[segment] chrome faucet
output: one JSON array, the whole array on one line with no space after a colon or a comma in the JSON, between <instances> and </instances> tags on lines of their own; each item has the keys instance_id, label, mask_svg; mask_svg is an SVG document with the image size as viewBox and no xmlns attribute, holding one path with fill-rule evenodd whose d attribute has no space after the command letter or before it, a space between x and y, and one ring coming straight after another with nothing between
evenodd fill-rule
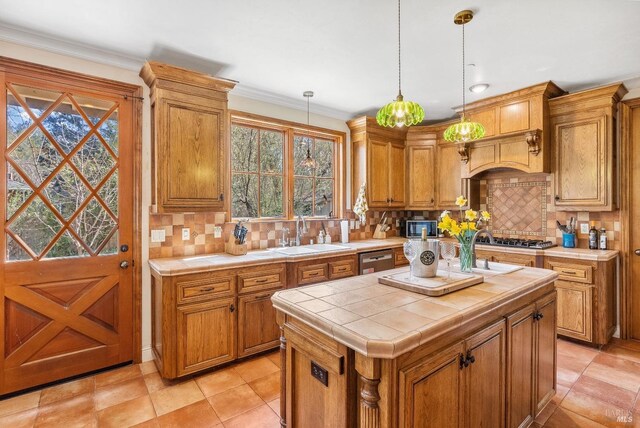
<instances>
[{"instance_id":1,"label":"chrome faucet","mask_svg":"<svg viewBox=\"0 0 640 428\"><path fill-rule=\"evenodd\" d=\"M308 233L308 230L304 216L299 215L296 220L296 237L295 244L296 246L300 246L300 239L302 235ZM300 222L302 222L302 227L300 226Z\"/></svg>"},{"instance_id":2,"label":"chrome faucet","mask_svg":"<svg viewBox=\"0 0 640 428\"><path fill-rule=\"evenodd\" d=\"M489 238L490 239L490 243L493 244L494 242L494 238L492 234L489 230L483 229L481 229L476 231L472 238L471 245L472 262L472 266L473 268L477 268L476 252L475 250L476 240L478 236L482 234L486 234ZM488 265L488 263L485 264Z\"/></svg>"}]
</instances>

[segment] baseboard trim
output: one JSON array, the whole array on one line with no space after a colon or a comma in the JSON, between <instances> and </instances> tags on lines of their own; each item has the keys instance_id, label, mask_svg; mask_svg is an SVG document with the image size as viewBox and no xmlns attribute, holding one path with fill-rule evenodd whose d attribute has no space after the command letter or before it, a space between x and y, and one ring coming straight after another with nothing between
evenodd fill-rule
<instances>
[{"instance_id":1,"label":"baseboard trim","mask_svg":"<svg viewBox=\"0 0 640 428\"><path fill-rule=\"evenodd\" d=\"M142 349L142 362L150 361L154 359L154 358L151 346L149 346Z\"/></svg>"}]
</instances>

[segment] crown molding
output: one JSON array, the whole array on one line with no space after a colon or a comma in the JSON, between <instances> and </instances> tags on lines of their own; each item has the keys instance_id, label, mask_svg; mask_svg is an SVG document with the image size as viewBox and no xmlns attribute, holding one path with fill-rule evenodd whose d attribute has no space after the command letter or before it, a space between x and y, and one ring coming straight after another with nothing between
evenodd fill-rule
<instances>
[{"instance_id":1,"label":"crown molding","mask_svg":"<svg viewBox=\"0 0 640 428\"><path fill-rule=\"evenodd\" d=\"M98 63L109 65L128 70L138 72L145 61L145 58L130 56L110 50L99 48L57 37L34 32L20 27L13 26L0 22L0 40L11 42L25 46L44 50L55 53L78 58Z\"/></svg>"},{"instance_id":2,"label":"crown molding","mask_svg":"<svg viewBox=\"0 0 640 428\"><path fill-rule=\"evenodd\" d=\"M254 100L277 105L297 110L306 111L307 105L306 101L280 95L267 91L238 83L235 88L231 91L231 95L236 95ZM348 112L312 103L311 108L312 113L345 121L353 118L355 116Z\"/></svg>"}]
</instances>

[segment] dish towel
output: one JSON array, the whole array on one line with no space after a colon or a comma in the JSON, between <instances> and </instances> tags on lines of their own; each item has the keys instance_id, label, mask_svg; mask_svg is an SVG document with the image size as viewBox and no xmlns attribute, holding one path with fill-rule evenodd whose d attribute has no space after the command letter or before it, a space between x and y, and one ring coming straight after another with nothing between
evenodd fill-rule
<instances>
[{"instance_id":1,"label":"dish towel","mask_svg":"<svg viewBox=\"0 0 640 428\"><path fill-rule=\"evenodd\" d=\"M363 183L360 188L356 201L354 205L353 212L358 215L361 223L364 224L366 219L366 213L368 210L368 206L365 193L366 187L366 183Z\"/></svg>"}]
</instances>

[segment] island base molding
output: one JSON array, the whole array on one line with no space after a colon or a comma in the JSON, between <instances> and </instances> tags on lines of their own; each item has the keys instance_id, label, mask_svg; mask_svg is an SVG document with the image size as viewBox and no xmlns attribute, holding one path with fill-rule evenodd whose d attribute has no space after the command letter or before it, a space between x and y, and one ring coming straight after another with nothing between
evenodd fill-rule
<instances>
[{"instance_id":1,"label":"island base molding","mask_svg":"<svg viewBox=\"0 0 640 428\"><path fill-rule=\"evenodd\" d=\"M369 357L353 350L295 317L279 311L277 319L282 331L281 345L283 388L281 403L282 427L350 427L368 428L459 427L491 426L499 428L529 426L556 393L556 292L551 283L525 296L518 296L514 301L476 319L461 323L458 329L440 335L410 351L391 359Z\"/></svg>"}]
</instances>

